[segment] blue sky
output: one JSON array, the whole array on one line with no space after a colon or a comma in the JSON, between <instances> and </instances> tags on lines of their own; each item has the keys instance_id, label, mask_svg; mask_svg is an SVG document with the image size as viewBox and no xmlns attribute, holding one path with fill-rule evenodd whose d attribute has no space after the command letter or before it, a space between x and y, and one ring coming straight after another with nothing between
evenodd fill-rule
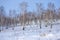
<instances>
[{"instance_id":1,"label":"blue sky","mask_svg":"<svg viewBox=\"0 0 60 40\"><path fill-rule=\"evenodd\" d=\"M54 3L57 9L58 8L60 7L60 0L0 0L0 7L2 4L5 8L5 10L8 14L9 10L13 9L11 10L14 10L15 9L18 13L20 9L19 7L19 3L23 2L23 1L27 2L29 7L28 8L27 10L30 11L37 11L35 10L36 8L35 2L36 3L43 3L44 8L47 8L47 4L50 2Z\"/></svg>"}]
</instances>

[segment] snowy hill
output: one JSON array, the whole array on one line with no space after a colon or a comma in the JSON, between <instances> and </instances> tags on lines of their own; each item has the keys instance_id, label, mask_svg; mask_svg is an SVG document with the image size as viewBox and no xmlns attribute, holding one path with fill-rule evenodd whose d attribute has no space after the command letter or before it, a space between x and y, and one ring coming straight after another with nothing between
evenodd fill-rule
<instances>
[{"instance_id":1,"label":"snowy hill","mask_svg":"<svg viewBox=\"0 0 60 40\"><path fill-rule=\"evenodd\" d=\"M12 28L12 27L4 30L0 32L0 40L60 40L60 24L57 24L53 25L53 28L51 30L50 26L46 27L45 27L44 23L40 26L42 26L41 30L38 23L38 25L34 24L25 26L25 30L22 30L23 26L18 26L17 24L16 28L15 26L13 31ZM57 23L57 22L56 21L56 23Z\"/></svg>"}]
</instances>

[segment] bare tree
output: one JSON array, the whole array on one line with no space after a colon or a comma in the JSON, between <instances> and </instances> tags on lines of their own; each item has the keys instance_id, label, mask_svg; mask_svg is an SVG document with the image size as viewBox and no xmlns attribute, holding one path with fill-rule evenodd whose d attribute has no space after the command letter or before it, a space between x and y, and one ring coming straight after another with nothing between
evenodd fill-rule
<instances>
[{"instance_id":1,"label":"bare tree","mask_svg":"<svg viewBox=\"0 0 60 40\"><path fill-rule=\"evenodd\" d=\"M48 3L48 8L50 20L51 24L50 22L51 25L51 29L52 27L53 19L54 17L55 7L54 3L50 3L52 2ZM48 18L48 20L49 20L49 19Z\"/></svg>"},{"instance_id":2,"label":"bare tree","mask_svg":"<svg viewBox=\"0 0 60 40\"><path fill-rule=\"evenodd\" d=\"M39 18L40 28L41 30L41 15L43 11L42 3L38 4L37 2L36 7L37 5L37 11Z\"/></svg>"},{"instance_id":3,"label":"bare tree","mask_svg":"<svg viewBox=\"0 0 60 40\"><path fill-rule=\"evenodd\" d=\"M4 22L5 14L4 16L5 11L3 6L0 6L0 24L2 31L3 29L3 28L2 25L3 27L5 20Z\"/></svg>"},{"instance_id":4,"label":"bare tree","mask_svg":"<svg viewBox=\"0 0 60 40\"><path fill-rule=\"evenodd\" d=\"M23 21L23 30L25 29L24 25L25 26L24 20L25 20L24 14L26 13L27 9L27 2L22 2L21 4L20 2L21 13L23 16L22 23Z\"/></svg>"}]
</instances>

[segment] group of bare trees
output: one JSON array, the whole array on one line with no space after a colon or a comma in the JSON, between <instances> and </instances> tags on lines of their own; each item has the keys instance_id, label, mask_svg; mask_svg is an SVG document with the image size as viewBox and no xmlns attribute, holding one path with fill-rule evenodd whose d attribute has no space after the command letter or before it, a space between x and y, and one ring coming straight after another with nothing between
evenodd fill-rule
<instances>
[{"instance_id":1,"label":"group of bare trees","mask_svg":"<svg viewBox=\"0 0 60 40\"><path fill-rule=\"evenodd\" d=\"M20 8L22 9L21 16L20 15L20 20L23 24L21 25L25 25L27 21L29 25L29 21L30 22L34 21L37 25L37 21L39 21L40 27L41 28L42 21L41 23L42 19L44 21L46 25L45 25L47 28L48 24L52 26L51 27L52 29L53 22L56 20L60 19L60 8L56 9L54 3L50 3L52 2L48 3L47 8L48 9L44 9L43 5L41 4L43 3L36 3L36 5L37 9L36 7L37 12L32 12L28 13L27 10L28 5L26 4L28 3L24 2L20 4ZM21 8L21 7L22 7L23 8ZM37 14L37 15L36 16L36 14ZM32 18L31 19L31 17L32 17Z\"/></svg>"},{"instance_id":2,"label":"group of bare trees","mask_svg":"<svg viewBox=\"0 0 60 40\"><path fill-rule=\"evenodd\" d=\"M11 25L15 25L19 23L22 25L23 25L23 29L24 31L24 26L28 24L32 24L30 23L35 22L36 25L39 20L39 23L41 29L42 27L41 28L42 19L45 23L47 28L47 24L51 23L50 26L51 24L51 29L52 27L52 22L58 19L60 19L60 8L56 9L54 3L50 3L52 2L48 3L47 8L48 9L44 9L43 5L41 4L43 3L36 3L36 12L27 12L27 7L29 7L28 3L26 2L22 2L21 4L20 2L20 7L21 11L18 15L20 16L15 15L15 17L13 17L13 14L16 14L16 11L14 10L10 10L9 13L9 17L6 17L5 14L6 13L3 6L0 7L0 26L6 26L4 25L8 26ZM37 15L36 16L36 14L37 14Z\"/></svg>"},{"instance_id":3,"label":"group of bare trees","mask_svg":"<svg viewBox=\"0 0 60 40\"><path fill-rule=\"evenodd\" d=\"M14 17L13 19L11 15L9 17L5 15L6 13L3 6L1 6L0 9L0 26L8 26L14 24L18 23L17 22L17 21ZM12 14L10 12L8 13Z\"/></svg>"}]
</instances>

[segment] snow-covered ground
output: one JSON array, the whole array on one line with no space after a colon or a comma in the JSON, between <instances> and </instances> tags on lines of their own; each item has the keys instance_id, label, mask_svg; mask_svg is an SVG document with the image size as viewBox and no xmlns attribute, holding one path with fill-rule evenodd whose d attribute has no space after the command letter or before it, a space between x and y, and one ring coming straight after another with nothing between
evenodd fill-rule
<instances>
[{"instance_id":1,"label":"snow-covered ground","mask_svg":"<svg viewBox=\"0 0 60 40\"><path fill-rule=\"evenodd\" d=\"M40 29L39 25L33 25L35 24L31 25L25 26L25 30L22 30L22 26L18 26L14 27L14 30L11 29L13 28L9 28L4 30L0 32L0 40L60 40L60 24L57 24L53 25L53 28L51 30L50 26L46 27L44 26L46 25L42 24L42 28ZM56 23L57 23L57 22L56 21Z\"/></svg>"}]
</instances>

